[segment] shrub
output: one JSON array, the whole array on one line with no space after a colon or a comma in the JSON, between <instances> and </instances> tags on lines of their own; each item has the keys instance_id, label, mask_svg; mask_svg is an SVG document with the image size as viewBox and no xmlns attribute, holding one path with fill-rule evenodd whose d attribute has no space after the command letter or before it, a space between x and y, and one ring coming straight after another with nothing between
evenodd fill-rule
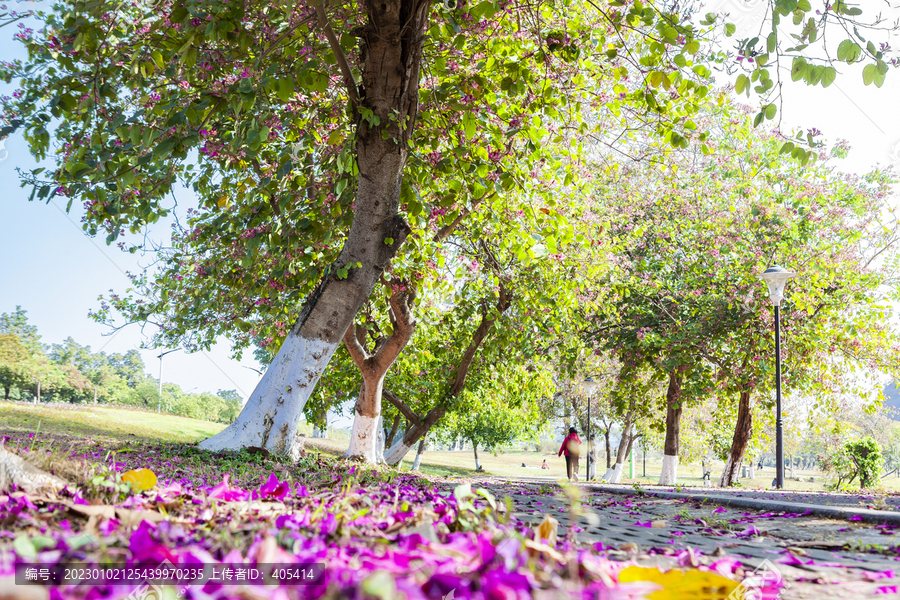
<instances>
[{"instance_id":1,"label":"shrub","mask_svg":"<svg viewBox=\"0 0 900 600\"><path fill-rule=\"evenodd\" d=\"M850 486L858 477L860 488L871 488L879 482L883 465L883 458L881 450L877 442L871 436L859 440L846 442L838 451L833 453L822 462L825 469L834 473L838 478L835 486L840 489Z\"/></svg>"}]
</instances>

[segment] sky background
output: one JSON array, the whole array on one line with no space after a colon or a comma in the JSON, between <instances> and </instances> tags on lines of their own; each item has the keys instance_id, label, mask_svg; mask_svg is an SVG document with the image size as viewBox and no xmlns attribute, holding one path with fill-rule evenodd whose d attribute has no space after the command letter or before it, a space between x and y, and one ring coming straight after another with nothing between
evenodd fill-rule
<instances>
[{"instance_id":1,"label":"sky background","mask_svg":"<svg viewBox=\"0 0 900 600\"><path fill-rule=\"evenodd\" d=\"M70 336L83 345L89 345L93 351L123 352L139 347L146 338L137 325L128 326L111 337L109 328L89 320L87 311L98 308L98 295L125 291L129 283L125 273L138 271L150 264L153 257L129 255L106 245L102 237L93 240L82 233L80 206L73 206L71 215L64 212L66 199L58 198L49 204L27 201L30 191L20 188L16 168L29 169L36 168L20 133L0 142L0 312L12 312L18 304L27 311L30 323L37 326L45 343L58 343ZM782 130L817 128L822 131L827 141L848 140L852 149L850 157L841 163L844 171L866 172L876 164L900 166L900 71L892 68L882 89L862 85L861 68L847 67L828 90L787 83L782 111ZM178 383L185 391L214 392L220 389L235 389L246 398L258 380L258 373L244 367L259 368L248 352L241 362L230 359L230 344L224 339L209 352L173 352L165 357L163 381ZM737 39L757 23L762 7L761 0L724 0L707 4L707 10L728 10L738 25ZM21 45L13 41L14 26L0 29L0 59L24 58ZM882 10L888 19L896 19L900 14L879 0L864 0L858 4L867 13ZM158 350L140 350L149 373L156 377L159 369ZM167 241L171 223L163 220L150 231L150 238ZM29 10L45 3L6 2L11 10ZM183 193L177 197L181 212L194 204L189 194ZM0 94L10 94L14 88L0 83ZM892 46L900 49L900 36L893 34ZM720 74L719 83L725 83L728 78Z\"/></svg>"}]
</instances>

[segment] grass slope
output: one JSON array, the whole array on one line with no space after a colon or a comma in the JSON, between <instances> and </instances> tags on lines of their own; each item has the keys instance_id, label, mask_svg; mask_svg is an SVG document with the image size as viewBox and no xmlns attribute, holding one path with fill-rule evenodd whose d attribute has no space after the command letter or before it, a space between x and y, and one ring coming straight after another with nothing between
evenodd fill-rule
<instances>
[{"instance_id":1,"label":"grass slope","mask_svg":"<svg viewBox=\"0 0 900 600\"><path fill-rule=\"evenodd\" d=\"M130 408L87 405L32 404L15 402L0 402L0 433L39 432L63 435L75 435L88 438L103 438L127 442L137 438L150 441L187 442L197 442L222 430L225 426L221 424Z\"/></svg>"},{"instance_id":2,"label":"grass slope","mask_svg":"<svg viewBox=\"0 0 900 600\"><path fill-rule=\"evenodd\" d=\"M74 443L106 440L125 444L136 441L157 442L196 443L222 430L225 425L134 408L81 405L35 404L15 402L0 402L0 436L7 435L19 438L24 434L39 432ZM508 451L495 456L487 452L481 452L482 473L475 473L472 451L427 451L423 458L421 469L424 474L445 477L467 477L493 475L520 479L535 478L562 479L565 475L564 461L553 454L519 451ZM342 438L307 438L307 447L332 456L340 456L347 448L346 432L340 430L335 434ZM644 469L639 452L635 462L635 478L629 480L627 464L623 484L655 485L661 464L651 458L646 467L647 477L641 476ZM819 491L824 489L820 472L798 472L804 481L786 481L786 489L800 491ZM679 484L689 486L703 485L700 464L681 464ZM757 478L741 480L746 489L769 488L775 469L770 467L757 472ZM882 481L879 488L890 491L900 490L900 479L891 478ZM400 469L408 471L414 457L412 450ZM714 483L721 472L722 463L715 463L713 469ZM545 458L551 469L543 470L538 467ZM308 425L301 424L300 431L309 435ZM598 476L605 471L602 456ZM584 464L582 460L579 476L584 477ZM816 476L816 482L807 482L809 476Z\"/></svg>"}]
</instances>

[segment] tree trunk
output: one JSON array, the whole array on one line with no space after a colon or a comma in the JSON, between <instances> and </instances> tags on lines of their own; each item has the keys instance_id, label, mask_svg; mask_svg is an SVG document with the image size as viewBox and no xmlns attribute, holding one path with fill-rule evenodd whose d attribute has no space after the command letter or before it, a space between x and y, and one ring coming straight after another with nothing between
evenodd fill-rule
<instances>
[{"instance_id":1,"label":"tree trunk","mask_svg":"<svg viewBox=\"0 0 900 600\"><path fill-rule=\"evenodd\" d=\"M492 327L496 319L508 309L511 303L512 295L501 283L496 314L492 316L486 308L483 312L481 321L452 376L451 384L445 396L426 415L411 426L400 440L396 442L385 454L385 461L392 466L398 464L416 442L427 434L431 427L449 410L451 401L463 391L468 371L478 350ZM387 398L400 409L410 410L396 396Z\"/></svg>"},{"instance_id":2,"label":"tree trunk","mask_svg":"<svg viewBox=\"0 0 900 600\"><path fill-rule=\"evenodd\" d=\"M472 442L474 457L475 461L476 471L478 472L482 471L478 455L477 445L477 441L473 439Z\"/></svg>"},{"instance_id":3,"label":"tree trunk","mask_svg":"<svg viewBox=\"0 0 900 600\"><path fill-rule=\"evenodd\" d=\"M5 401L9 401L10 392L10 388L11 387L8 386L4 387L4 399Z\"/></svg>"},{"instance_id":4,"label":"tree trunk","mask_svg":"<svg viewBox=\"0 0 900 600\"><path fill-rule=\"evenodd\" d=\"M343 339L348 352L361 373L363 381L355 410L355 416L350 437L350 445L344 457L374 464L384 460L377 449L380 432L383 443L382 420L382 395L384 378L390 367L411 338L415 328L415 322L412 312L416 289L397 280L392 280L393 291L390 298L391 318L393 329L392 335L378 340L371 355L366 348L366 330L363 326L348 327Z\"/></svg>"},{"instance_id":5,"label":"tree trunk","mask_svg":"<svg viewBox=\"0 0 900 600\"><path fill-rule=\"evenodd\" d=\"M609 483L618 483L621 479L624 466L624 460L626 459L631 442L633 423L633 411L629 410L626 414L621 438L618 446L617 453L616 462L611 473L608 478Z\"/></svg>"},{"instance_id":6,"label":"tree trunk","mask_svg":"<svg viewBox=\"0 0 900 600\"><path fill-rule=\"evenodd\" d=\"M35 404L39 404L41 400L41 383L39 380L37 383L36 389Z\"/></svg>"},{"instance_id":7,"label":"tree trunk","mask_svg":"<svg viewBox=\"0 0 900 600\"><path fill-rule=\"evenodd\" d=\"M737 420L735 427L731 449L719 482L719 487L731 487L738 480L740 468L744 458L745 452L752 435L752 414L750 406L750 389L741 392L740 396Z\"/></svg>"},{"instance_id":8,"label":"tree trunk","mask_svg":"<svg viewBox=\"0 0 900 600\"><path fill-rule=\"evenodd\" d=\"M611 447L610 438L611 424L606 424L604 431L605 442L606 464L607 469L611 469Z\"/></svg>"},{"instance_id":9,"label":"tree trunk","mask_svg":"<svg viewBox=\"0 0 900 600\"><path fill-rule=\"evenodd\" d=\"M24 491L32 493L44 488L50 488L58 490L66 487L67 483L59 478L44 471L26 462L17 455L0 447L0 493L8 493L13 485Z\"/></svg>"},{"instance_id":10,"label":"tree trunk","mask_svg":"<svg viewBox=\"0 0 900 600\"><path fill-rule=\"evenodd\" d=\"M393 423L392 428L388 437L385 442L385 447L390 448L392 444L400 425L402 418L402 414L398 412L394 419ZM384 390L382 393L384 394Z\"/></svg>"},{"instance_id":11,"label":"tree trunk","mask_svg":"<svg viewBox=\"0 0 900 600\"><path fill-rule=\"evenodd\" d=\"M662 469L658 485L672 485L676 484L678 465L680 416L682 412L681 401L681 394L682 376L679 372L671 371L669 375L669 383L666 395L667 406L666 423L666 431Z\"/></svg>"},{"instance_id":12,"label":"tree trunk","mask_svg":"<svg viewBox=\"0 0 900 600\"><path fill-rule=\"evenodd\" d=\"M420 441L411 471L418 471L420 467L422 458L425 450L425 445L426 439L423 437Z\"/></svg>"},{"instance_id":13,"label":"tree trunk","mask_svg":"<svg viewBox=\"0 0 900 600\"><path fill-rule=\"evenodd\" d=\"M236 421L220 433L202 442L199 447L214 451L254 446L296 459L302 444L296 430L305 404L358 310L368 298L387 265L411 231L398 211L402 174L407 161L410 136L414 130L418 107L418 89L425 29L430 3L425 0L366 0L367 22L359 30L361 53L363 59L361 91L351 77L345 77L351 101L351 108L357 116L356 161L359 173L353 220L347 239L335 264L329 268L317 288L306 300L300 315ZM376 127L360 117L361 108L369 110L381 121ZM333 40L332 49L342 65L347 63L339 44ZM345 278L338 274L340 268L350 268ZM327 19L322 10L320 21Z\"/></svg>"}]
</instances>

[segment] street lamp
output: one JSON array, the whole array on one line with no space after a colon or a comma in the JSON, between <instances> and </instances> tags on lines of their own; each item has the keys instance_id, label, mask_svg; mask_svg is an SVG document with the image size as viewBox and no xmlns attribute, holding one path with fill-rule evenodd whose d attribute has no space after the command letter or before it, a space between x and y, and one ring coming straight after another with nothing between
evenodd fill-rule
<instances>
[{"instance_id":1,"label":"street lamp","mask_svg":"<svg viewBox=\"0 0 900 600\"><path fill-rule=\"evenodd\" d=\"M590 377L586 377L582 384L582 389L587 393L587 431L585 432L586 438L586 444L588 451L585 463L586 463L586 481L590 481L591 455L592 446L590 434L591 422L590 418L591 396L600 384L596 382Z\"/></svg>"},{"instance_id":2,"label":"street lamp","mask_svg":"<svg viewBox=\"0 0 900 600\"><path fill-rule=\"evenodd\" d=\"M160 413L161 411L162 385L163 357L168 354L180 350L180 347L175 349L171 350L161 353L158 357L160 361L159 377L158 388L158 405L157 412Z\"/></svg>"},{"instance_id":3,"label":"street lamp","mask_svg":"<svg viewBox=\"0 0 900 600\"><path fill-rule=\"evenodd\" d=\"M784 485L783 438L783 429L781 395L781 359L780 336L780 305L784 297L783 293L788 280L796 276L795 272L789 271L780 266L774 264L759 276L768 286L770 300L774 306L776 370L775 376L776 392L776 487L781 490Z\"/></svg>"}]
</instances>

